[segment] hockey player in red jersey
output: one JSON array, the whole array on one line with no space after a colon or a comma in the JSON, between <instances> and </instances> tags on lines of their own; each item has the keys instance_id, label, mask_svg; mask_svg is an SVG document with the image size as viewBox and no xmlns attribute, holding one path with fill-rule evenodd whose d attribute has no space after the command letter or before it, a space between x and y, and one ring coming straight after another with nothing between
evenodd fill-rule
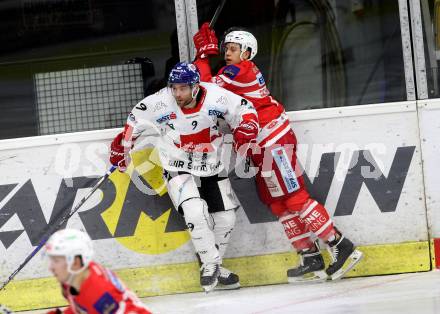
<instances>
[{"instance_id":1,"label":"hockey player in red jersey","mask_svg":"<svg viewBox=\"0 0 440 314\"><path fill-rule=\"evenodd\" d=\"M121 314L125 313L130 314L147 314L151 312L142 304L134 293L127 289L115 274L110 270L100 265L92 260L93 252L92 242L88 235L81 231L73 229L65 229L56 232L50 238L45 246L45 252L48 256L49 260L49 269L54 275L56 279L60 282L63 296L69 303L68 307L62 311L58 309L47 312L50 314L81 314L85 313L94 314L102 314L113 313Z\"/></svg>"},{"instance_id":2,"label":"hockey player in red jersey","mask_svg":"<svg viewBox=\"0 0 440 314\"><path fill-rule=\"evenodd\" d=\"M211 81L251 101L257 110L260 127L260 131L257 140L257 148L252 150L251 158L253 162L259 169L256 178L257 187L262 201L268 204L283 226L287 237L300 256L301 261L298 267L287 270L288 282L308 281L330 279L334 280L340 278L362 258L362 252L356 249L351 241L336 229L326 209L310 196L305 186L303 177L295 172L296 166L296 138L282 104L273 98L267 88L262 74L256 65L251 61L257 53L257 39L249 32L238 29L234 29L227 31L222 44L226 65L222 67L216 75L212 76L208 57L219 53L218 41L214 32L206 22L195 35L194 39L197 55L195 63L201 73L202 81ZM331 253L332 262L324 273L325 265L317 243L311 240L312 233L327 244Z\"/></svg>"}]
</instances>

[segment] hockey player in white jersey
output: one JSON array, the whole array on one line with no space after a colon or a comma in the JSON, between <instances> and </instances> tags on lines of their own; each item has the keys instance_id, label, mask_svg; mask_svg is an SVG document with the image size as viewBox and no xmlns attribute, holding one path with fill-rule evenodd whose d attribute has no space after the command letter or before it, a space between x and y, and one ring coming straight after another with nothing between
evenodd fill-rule
<instances>
[{"instance_id":1,"label":"hockey player in white jersey","mask_svg":"<svg viewBox=\"0 0 440 314\"><path fill-rule=\"evenodd\" d=\"M196 252L199 256L202 264L200 282L205 291L210 291L219 283L230 288L239 288L238 276L221 266L222 258L227 246L231 232L235 223L235 211L239 204L228 178L219 176L224 167L221 158L223 142L223 136L218 127L218 119L223 118L231 128L233 132L235 146L240 147L255 140L258 133L258 118L253 105L247 100L211 83L200 83L200 76L195 66L187 63L178 63L170 73L167 87L139 102L130 113L123 131L112 141L110 161L114 165L118 165L119 170L124 171L129 161L129 152L135 140L147 129L152 127L160 133L157 146L167 185L169 195L176 209L183 215L192 239Z\"/></svg>"}]
</instances>

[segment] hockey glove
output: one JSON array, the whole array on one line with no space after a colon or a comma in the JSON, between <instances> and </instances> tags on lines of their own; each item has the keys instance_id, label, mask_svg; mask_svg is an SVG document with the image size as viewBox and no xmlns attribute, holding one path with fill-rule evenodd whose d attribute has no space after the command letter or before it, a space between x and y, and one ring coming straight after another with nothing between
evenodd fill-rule
<instances>
[{"instance_id":1,"label":"hockey glove","mask_svg":"<svg viewBox=\"0 0 440 314\"><path fill-rule=\"evenodd\" d=\"M209 27L209 23L205 22L201 27L199 31L194 35L193 39L195 47L197 51L196 58L206 58L210 55L218 55L219 53L218 40L216 36L215 31Z\"/></svg>"},{"instance_id":2,"label":"hockey glove","mask_svg":"<svg viewBox=\"0 0 440 314\"><path fill-rule=\"evenodd\" d=\"M124 137L124 132L120 132L114 139L111 144L110 161L111 165L118 166L118 170L121 172L125 172L130 161L130 158L128 152L129 150L121 144Z\"/></svg>"},{"instance_id":3,"label":"hockey glove","mask_svg":"<svg viewBox=\"0 0 440 314\"><path fill-rule=\"evenodd\" d=\"M234 135L235 149L236 151L243 155L248 155L250 152L250 147L251 143L255 143L258 133L258 126L256 122L252 121L244 121L234 130L233 137ZM246 144L246 148L241 147Z\"/></svg>"}]
</instances>

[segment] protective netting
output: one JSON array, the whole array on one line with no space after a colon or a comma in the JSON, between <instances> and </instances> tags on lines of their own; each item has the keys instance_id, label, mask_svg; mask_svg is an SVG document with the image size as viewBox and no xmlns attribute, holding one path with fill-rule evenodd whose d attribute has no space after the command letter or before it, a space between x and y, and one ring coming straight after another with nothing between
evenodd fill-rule
<instances>
[{"instance_id":1,"label":"protective netting","mask_svg":"<svg viewBox=\"0 0 440 314\"><path fill-rule=\"evenodd\" d=\"M142 72L142 66L138 64L126 64L120 65L78 69L54 72L40 73L34 75L35 93L37 107L39 135L82 131L118 127L123 126L130 110L136 103L144 97L144 92Z\"/></svg>"}]
</instances>

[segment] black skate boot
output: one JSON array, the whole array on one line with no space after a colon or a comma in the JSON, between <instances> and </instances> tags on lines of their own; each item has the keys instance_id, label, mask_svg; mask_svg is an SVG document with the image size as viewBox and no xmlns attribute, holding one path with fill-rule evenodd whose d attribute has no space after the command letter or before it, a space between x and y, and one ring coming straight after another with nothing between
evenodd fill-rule
<instances>
[{"instance_id":1,"label":"black skate boot","mask_svg":"<svg viewBox=\"0 0 440 314\"><path fill-rule=\"evenodd\" d=\"M363 253L355 248L353 243L342 235L340 235L340 238L332 241L328 242L329 248L329 252L332 259L332 262L326 271L331 280L335 280L340 278L346 274L350 270L362 259Z\"/></svg>"},{"instance_id":2,"label":"black skate boot","mask_svg":"<svg viewBox=\"0 0 440 314\"><path fill-rule=\"evenodd\" d=\"M298 267L287 270L288 283L297 283L312 282L323 281L327 279L327 275L324 270L325 266L323 258L316 243L315 244L315 248L312 252L309 248L298 253L300 258L300 264Z\"/></svg>"},{"instance_id":3,"label":"black skate boot","mask_svg":"<svg viewBox=\"0 0 440 314\"><path fill-rule=\"evenodd\" d=\"M218 278L219 283L216 287L217 290L221 290L238 289L240 288L239 277L238 275L232 272L226 268L222 266L220 266L220 274Z\"/></svg>"},{"instance_id":4,"label":"black skate boot","mask_svg":"<svg viewBox=\"0 0 440 314\"><path fill-rule=\"evenodd\" d=\"M213 290L218 283L218 278L220 274L220 268L218 264L203 264L201 268L200 283L205 292L209 292Z\"/></svg>"}]
</instances>

